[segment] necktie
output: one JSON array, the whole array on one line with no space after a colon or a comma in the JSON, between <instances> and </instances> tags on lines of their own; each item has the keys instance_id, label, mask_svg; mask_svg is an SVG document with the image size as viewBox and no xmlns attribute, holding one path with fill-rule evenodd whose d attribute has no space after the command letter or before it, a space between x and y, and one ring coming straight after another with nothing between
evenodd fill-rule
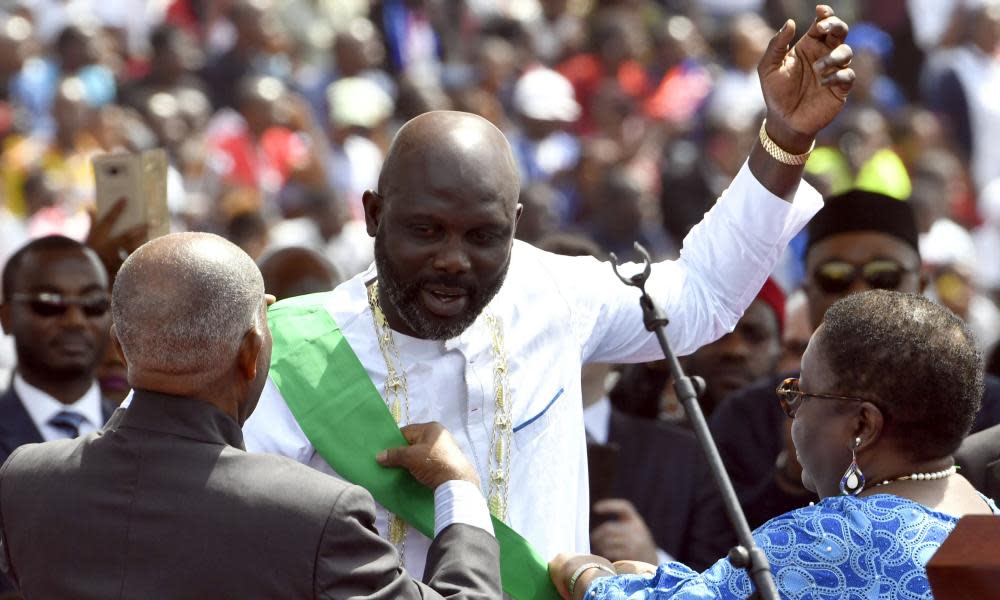
<instances>
[{"instance_id":1,"label":"necktie","mask_svg":"<svg viewBox=\"0 0 1000 600\"><path fill-rule=\"evenodd\" d=\"M71 411L65 410L60 412L50 419L49 424L65 434L67 438L74 438L78 437L80 433L79 429L82 422L86 420L84 416L78 413Z\"/></svg>"}]
</instances>

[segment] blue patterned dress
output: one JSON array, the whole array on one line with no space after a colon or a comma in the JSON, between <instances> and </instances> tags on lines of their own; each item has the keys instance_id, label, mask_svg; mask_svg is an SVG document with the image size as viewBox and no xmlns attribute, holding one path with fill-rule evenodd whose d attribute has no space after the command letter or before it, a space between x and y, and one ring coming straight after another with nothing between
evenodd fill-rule
<instances>
[{"instance_id":1,"label":"blue patterned dress","mask_svg":"<svg viewBox=\"0 0 1000 600\"><path fill-rule=\"evenodd\" d=\"M830 497L814 505L795 510L770 520L754 532L754 540L764 551L769 559L782 600L928 600L932 598L924 566L957 523L957 518L934 511L916 502L890 494L876 494L868 497ZM728 559L722 559L703 573L698 573L680 563L671 562L661 565L654 575L608 577L594 580L584 600L745 600L754 589L746 570L733 568ZM996 504L986 499L994 513L1000 514Z\"/></svg>"}]
</instances>

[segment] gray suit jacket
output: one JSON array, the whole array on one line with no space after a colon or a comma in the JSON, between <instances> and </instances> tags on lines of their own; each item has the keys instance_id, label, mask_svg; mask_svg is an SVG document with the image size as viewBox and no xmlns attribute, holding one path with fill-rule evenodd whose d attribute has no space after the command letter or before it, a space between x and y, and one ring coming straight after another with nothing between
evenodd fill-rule
<instances>
[{"instance_id":1,"label":"gray suit jacket","mask_svg":"<svg viewBox=\"0 0 1000 600\"><path fill-rule=\"evenodd\" d=\"M368 492L281 457L245 453L239 424L205 401L137 391L129 410L117 412L103 432L73 440L28 445L16 450L0 471L0 524L9 571L27 600L94 599L435 599L490 600L501 597L497 540L479 528L458 524L445 528L430 547L426 570L428 585L413 580L401 567L393 547L374 530L374 503Z\"/></svg>"}]
</instances>

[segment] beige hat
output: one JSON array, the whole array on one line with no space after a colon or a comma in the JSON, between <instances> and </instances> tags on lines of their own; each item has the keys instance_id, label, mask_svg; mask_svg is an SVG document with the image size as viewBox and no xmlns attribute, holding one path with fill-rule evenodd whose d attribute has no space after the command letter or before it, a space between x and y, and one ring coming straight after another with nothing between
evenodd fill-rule
<instances>
[{"instance_id":1,"label":"beige hat","mask_svg":"<svg viewBox=\"0 0 1000 600\"><path fill-rule=\"evenodd\" d=\"M552 70L544 68L537 68L528 71L518 80L514 88L513 103L518 113L529 118L549 121L574 122L580 117L581 109L576 99L572 85L564 76Z\"/></svg>"},{"instance_id":2,"label":"beige hat","mask_svg":"<svg viewBox=\"0 0 1000 600\"><path fill-rule=\"evenodd\" d=\"M389 94L378 85L370 80L362 77L350 77L341 79L331 84L326 91L330 119L335 124L341 126L354 126L366 128L372 128L382 123L392 115L394 110L394 103Z\"/></svg>"}]
</instances>

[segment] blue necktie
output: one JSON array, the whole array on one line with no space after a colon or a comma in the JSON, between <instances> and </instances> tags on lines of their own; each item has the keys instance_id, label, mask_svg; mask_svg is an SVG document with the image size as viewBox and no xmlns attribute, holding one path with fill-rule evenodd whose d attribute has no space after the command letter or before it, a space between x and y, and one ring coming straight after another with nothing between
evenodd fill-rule
<instances>
[{"instance_id":1,"label":"blue necktie","mask_svg":"<svg viewBox=\"0 0 1000 600\"><path fill-rule=\"evenodd\" d=\"M50 419L49 424L65 434L67 438L75 438L79 436L80 432L80 425L87 419L82 415L72 411L65 410L60 412Z\"/></svg>"}]
</instances>

